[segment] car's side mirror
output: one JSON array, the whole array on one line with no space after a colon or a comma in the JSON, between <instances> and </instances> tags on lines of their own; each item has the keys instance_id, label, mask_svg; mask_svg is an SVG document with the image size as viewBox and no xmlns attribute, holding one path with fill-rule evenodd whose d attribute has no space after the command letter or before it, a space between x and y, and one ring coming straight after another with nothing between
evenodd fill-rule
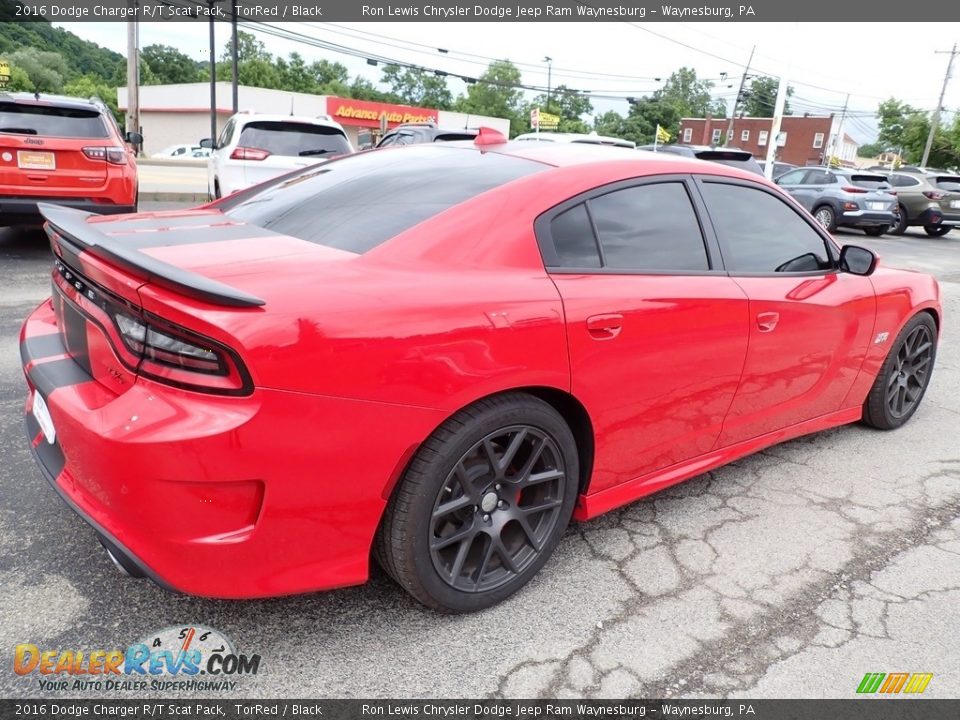
<instances>
[{"instance_id":1,"label":"car's side mirror","mask_svg":"<svg viewBox=\"0 0 960 720\"><path fill-rule=\"evenodd\" d=\"M125 134L125 139L127 143L134 145L141 145L143 142L143 137L141 133L134 131L130 131Z\"/></svg>"},{"instance_id":2,"label":"car's side mirror","mask_svg":"<svg viewBox=\"0 0 960 720\"><path fill-rule=\"evenodd\" d=\"M215 144L213 138L205 138L198 141L201 148L215 149Z\"/></svg>"},{"instance_id":3,"label":"car's side mirror","mask_svg":"<svg viewBox=\"0 0 960 720\"><path fill-rule=\"evenodd\" d=\"M840 268L842 271L857 275L868 276L872 274L876 268L878 261L878 256L871 250L861 247L853 245L846 245L841 249L840 258Z\"/></svg>"}]
</instances>

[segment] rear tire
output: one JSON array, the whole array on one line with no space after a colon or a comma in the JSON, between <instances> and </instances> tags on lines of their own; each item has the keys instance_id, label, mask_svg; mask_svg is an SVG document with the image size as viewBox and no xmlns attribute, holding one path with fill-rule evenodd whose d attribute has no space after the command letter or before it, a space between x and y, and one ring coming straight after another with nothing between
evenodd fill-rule
<instances>
[{"instance_id":1,"label":"rear tire","mask_svg":"<svg viewBox=\"0 0 960 720\"><path fill-rule=\"evenodd\" d=\"M818 223L828 232L832 233L836 231L837 227L836 214L830 206L823 205L814 209L814 217Z\"/></svg>"},{"instance_id":2,"label":"rear tire","mask_svg":"<svg viewBox=\"0 0 960 720\"><path fill-rule=\"evenodd\" d=\"M865 234L871 237L880 237L890 229L890 226L881 226L877 227L868 227L862 228Z\"/></svg>"},{"instance_id":3,"label":"rear tire","mask_svg":"<svg viewBox=\"0 0 960 720\"><path fill-rule=\"evenodd\" d=\"M909 220L905 206L899 205L897 212L896 221L889 231L891 235L903 235L906 231Z\"/></svg>"},{"instance_id":4,"label":"rear tire","mask_svg":"<svg viewBox=\"0 0 960 720\"><path fill-rule=\"evenodd\" d=\"M883 430L895 429L906 423L917 409L929 384L936 356L937 344L937 329L933 319L927 312L921 312L910 319L895 339L863 406L863 422L872 427Z\"/></svg>"},{"instance_id":5,"label":"rear tire","mask_svg":"<svg viewBox=\"0 0 960 720\"><path fill-rule=\"evenodd\" d=\"M391 497L375 541L375 554L381 566L401 587L426 606L445 613L471 612L489 607L514 594L536 574L552 554L570 520L577 495L579 471L576 443L569 427L553 407L538 398L522 393L511 393L479 401L445 421L420 447Z\"/></svg>"},{"instance_id":6,"label":"rear tire","mask_svg":"<svg viewBox=\"0 0 960 720\"><path fill-rule=\"evenodd\" d=\"M927 235L934 237L939 237L947 234L951 230L951 226L941 225L927 225L923 227Z\"/></svg>"}]
</instances>

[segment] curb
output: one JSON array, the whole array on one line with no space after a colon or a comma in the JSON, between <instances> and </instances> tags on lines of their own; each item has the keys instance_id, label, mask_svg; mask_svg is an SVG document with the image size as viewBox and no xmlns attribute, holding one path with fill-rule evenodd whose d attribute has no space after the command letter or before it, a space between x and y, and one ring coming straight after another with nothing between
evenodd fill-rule
<instances>
[{"instance_id":1,"label":"curb","mask_svg":"<svg viewBox=\"0 0 960 720\"><path fill-rule=\"evenodd\" d=\"M197 205L209 202L209 198L207 192L193 193L163 192L146 192L140 191L139 196L139 202L175 202L192 203Z\"/></svg>"}]
</instances>

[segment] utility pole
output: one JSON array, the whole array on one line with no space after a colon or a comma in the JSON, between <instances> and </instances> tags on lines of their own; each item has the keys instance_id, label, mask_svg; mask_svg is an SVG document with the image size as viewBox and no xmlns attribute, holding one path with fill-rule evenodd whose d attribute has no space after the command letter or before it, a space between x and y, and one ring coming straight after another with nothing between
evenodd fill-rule
<instances>
[{"instance_id":1,"label":"utility pole","mask_svg":"<svg viewBox=\"0 0 960 720\"><path fill-rule=\"evenodd\" d=\"M213 10L215 0L208 0L211 12L209 21L210 85L210 117L211 139L215 144L218 136L217 127L216 86L216 65L215 24Z\"/></svg>"},{"instance_id":2,"label":"utility pole","mask_svg":"<svg viewBox=\"0 0 960 720\"><path fill-rule=\"evenodd\" d=\"M238 93L238 85L239 81L238 74L238 32L237 19L238 13L237 0L233 0L232 5L232 16L231 20L232 42L232 111L235 115L239 110Z\"/></svg>"},{"instance_id":3,"label":"utility pole","mask_svg":"<svg viewBox=\"0 0 960 720\"><path fill-rule=\"evenodd\" d=\"M764 170L764 174L768 180L772 179L774 171L777 147L777 139L780 132L781 123L787 95L787 79L785 75L780 79L775 105L774 114L771 126L771 134L768 139L766 159Z\"/></svg>"},{"instance_id":4,"label":"utility pole","mask_svg":"<svg viewBox=\"0 0 960 720\"><path fill-rule=\"evenodd\" d=\"M845 117L848 111L848 107L850 94L847 94L845 100L841 113L840 119L837 130L829 142L828 155L824 159L824 165L829 166L830 158L837 154L836 149L839 142L842 148L844 132Z\"/></svg>"},{"instance_id":5,"label":"utility pole","mask_svg":"<svg viewBox=\"0 0 960 720\"><path fill-rule=\"evenodd\" d=\"M751 50L745 70L741 80L737 95L735 99L731 114L731 115L726 134L729 139L732 134L734 125L734 121L739 103L743 94L745 85L749 72L756 46L754 45Z\"/></svg>"},{"instance_id":6,"label":"utility pole","mask_svg":"<svg viewBox=\"0 0 960 720\"><path fill-rule=\"evenodd\" d=\"M127 99L126 132L140 132L139 105L139 35L138 21L127 21L127 43L128 47L127 64Z\"/></svg>"},{"instance_id":7,"label":"utility pole","mask_svg":"<svg viewBox=\"0 0 960 720\"><path fill-rule=\"evenodd\" d=\"M944 98L951 75L954 57L958 54L956 42L949 53L950 56L941 91L936 107L933 112L931 120L931 125L921 162L921 167L926 167L932 147L935 135L939 125L941 112ZM947 51L935 51L936 54L947 54Z\"/></svg>"},{"instance_id":8,"label":"utility pole","mask_svg":"<svg viewBox=\"0 0 960 720\"><path fill-rule=\"evenodd\" d=\"M552 72L552 58L548 56L544 56L544 60L548 65L548 81L546 107L545 111L549 113L550 111L551 94Z\"/></svg>"}]
</instances>

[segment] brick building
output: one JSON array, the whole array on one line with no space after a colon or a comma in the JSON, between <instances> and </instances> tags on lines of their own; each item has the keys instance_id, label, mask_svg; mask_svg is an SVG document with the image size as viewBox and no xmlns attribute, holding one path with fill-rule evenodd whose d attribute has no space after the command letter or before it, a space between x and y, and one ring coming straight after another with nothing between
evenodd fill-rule
<instances>
[{"instance_id":1,"label":"brick building","mask_svg":"<svg viewBox=\"0 0 960 720\"><path fill-rule=\"evenodd\" d=\"M782 119L776 157L778 161L801 165L818 165L827 162L831 153L841 159L844 164L853 164L856 157L857 144L844 133L838 140L840 130L838 118L831 116L784 116ZM766 158L772 123L772 118L743 117L734 119L732 132L728 133L729 119L721 118L682 118L678 142L703 145L728 145L749 151L760 159Z\"/></svg>"}]
</instances>

